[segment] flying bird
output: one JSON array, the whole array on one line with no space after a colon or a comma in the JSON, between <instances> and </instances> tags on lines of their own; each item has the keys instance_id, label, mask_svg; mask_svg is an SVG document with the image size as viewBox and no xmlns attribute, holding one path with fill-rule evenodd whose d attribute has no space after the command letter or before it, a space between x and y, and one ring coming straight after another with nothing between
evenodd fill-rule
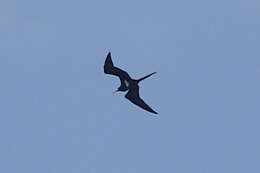
<instances>
[{"instance_id":1,"label":"flying bird","mask_svg":"<svg viewBox=\"0 0 260 173\"><path fill-rule=\"evenodd\" d=\"M159 114L155 111L143 101L140 97L139 92L139 88L138 83L143 80L147 78L156 73L157 72L154 72L145 76L141 78L136 80L131 78L128 73L123 70L119 68L114 66L113 61L112 63L111 53L109 52L106 58L104 66L104 73L107 74L114 75L118 77L119 77L121 84L118 88L114 93L119 91L123 92L128 91L126 95L125 94L125 98L129 100L134 104L140 107L145 110L155 114Z\"/></svg>"}]
</instances>

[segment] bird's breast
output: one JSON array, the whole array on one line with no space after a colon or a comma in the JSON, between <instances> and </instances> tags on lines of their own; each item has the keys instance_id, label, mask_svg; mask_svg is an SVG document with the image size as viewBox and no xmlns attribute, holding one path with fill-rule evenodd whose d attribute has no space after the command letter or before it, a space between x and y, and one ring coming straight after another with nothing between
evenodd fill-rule
<instances>
[{"instance_id":1,"label":"bird's breast","mask_svg":"<svg viewBox=\"0 0 260 173\"><path fill-rule=\"evenodd\" d=\"M130 84L129 81L125 80L124 79L124 83L126 86L128 88Z\"/></svg>"}]
</instances>

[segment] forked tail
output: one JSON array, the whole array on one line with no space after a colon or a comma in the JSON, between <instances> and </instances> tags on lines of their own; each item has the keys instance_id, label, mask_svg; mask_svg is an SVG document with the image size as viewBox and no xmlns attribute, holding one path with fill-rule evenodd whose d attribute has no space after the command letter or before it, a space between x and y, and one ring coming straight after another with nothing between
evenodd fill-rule
<instances>
[{"instance_id":1,"label":"forked tail","mask_svg":"<svg viewBox=\"0 0 260 173\"><path fill-rule=\"evenodd\" d=\"M154 72L141 78L135 81L139 82L138 83L143 80L147 78L156 73L157 72Z\"/></svg>"}]
</instances>

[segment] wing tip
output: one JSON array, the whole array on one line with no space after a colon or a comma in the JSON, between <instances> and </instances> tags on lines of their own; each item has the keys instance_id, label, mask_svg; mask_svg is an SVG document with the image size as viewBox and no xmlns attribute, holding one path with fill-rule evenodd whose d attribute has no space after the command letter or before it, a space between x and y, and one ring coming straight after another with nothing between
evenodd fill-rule
<instances>
[{"instance_id":1,"label":"wing tip","mask_svg":"<svg viewBox=\"0 0 260 173\"><path fill-rule=\"evenodd\" d=\"M111 56L111 52L108 52L105 62L104 67L104 73L106 74L110 74L111 69L113 66L113 64Z\"/></svg>"},{"instance_id":2,"label":"wing tip","mask_svg":"<svg viewBox=\"0 0 260 173\"><path fill-rule=\"evenodd\" d=\"M152 113L158 115L159 113L153 110L149 112L151 112Z\"/></svg>"}]
</instances>

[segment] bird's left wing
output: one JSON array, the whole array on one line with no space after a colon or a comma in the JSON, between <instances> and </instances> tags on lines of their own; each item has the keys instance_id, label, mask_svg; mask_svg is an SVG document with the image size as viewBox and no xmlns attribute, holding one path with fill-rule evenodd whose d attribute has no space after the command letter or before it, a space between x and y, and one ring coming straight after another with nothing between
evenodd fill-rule
<instances>
[{"instance_id":1,"label":"bird's left wing","mask_svg":"<svg viewBox=\"0 0 260 173\"><path fill-rule=\"evenodd\" d=\"M129 89L128 93L125 95L125 99L126 98L132 102L134 104L135 104L140 107L147 111L152 112L150 113L159 114L156 112L150 107L140 98L139 93L139 88L137 84L136 87Z\"/></svg>"},{"instance_id":2,"label":"bird's left wing","mask_svg":"<svg viewBox=\"0 0 260 173\"><path fill-rule=\"evenodd\" d=\"M128 73L123 70L119 68L114 66L111 56L111 53L109 52L106 58L104 66L104 73L114 75L119 77L122 83L123 82L123 78L124 79L130 80L131 79Z\"/></svg>"}]
</instances>

